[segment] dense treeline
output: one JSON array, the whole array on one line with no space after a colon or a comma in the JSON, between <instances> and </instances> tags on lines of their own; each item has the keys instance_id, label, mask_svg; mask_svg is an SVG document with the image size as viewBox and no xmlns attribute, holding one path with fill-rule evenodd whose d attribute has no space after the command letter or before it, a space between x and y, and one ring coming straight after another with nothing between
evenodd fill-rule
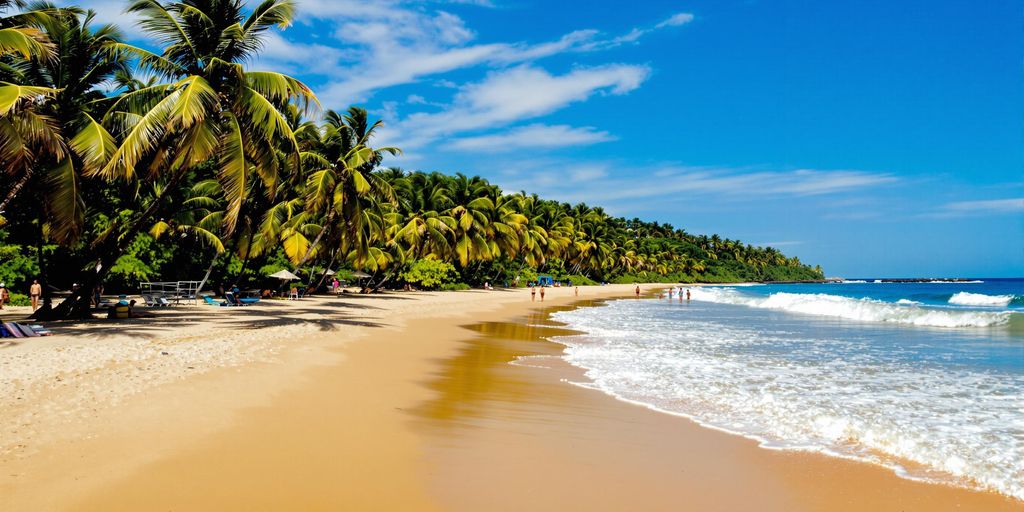
<instances>
[{"instance_id":1,"label":"dense treeline","mask_svg":"<svg viewBox=\"0 0 1024 512\"><path fill-rule=\"evenodd\" d=\"M283 74L247 69L270 29L288 26L295 12L291 0L267 0L248 9L239 0L135 1L126 5L162 48L154 53L125 43L117 27L94 24L92 11L0 0L0 278L17 292L36 275L48 282L47 291L81 284L77 297L42 315L84 314L89 290L102 281L108 290L133 288L139 281L184 279L263 284L266 274L285 267L302 271L311 285L324 278L323 269L340 267L368 272L376 286L420 282L426 272L440 278L434 284L528 281L538 272L583 281L801 280L822 278L821 272L769 248L757 248L732 240L692 235L671 226L612 217L596 206L563 204L523 193L507 194L482 178L381 168L386 156L400 154L399 148L373 147L374 131L381 125L355 106L342 113L322 108L306 85Z\"/></svg>"}]
</instances>

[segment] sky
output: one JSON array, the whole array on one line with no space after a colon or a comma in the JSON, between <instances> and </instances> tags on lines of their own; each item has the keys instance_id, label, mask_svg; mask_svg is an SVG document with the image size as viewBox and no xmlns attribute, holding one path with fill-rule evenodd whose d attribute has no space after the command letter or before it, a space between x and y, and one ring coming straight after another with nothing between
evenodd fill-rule
<instances>
[{"instance_id":1,"label":"sky","mask_svg":"<svg viewBox=\"0 0 1024 512\"><path fill-rule=\"evenodd\" d=\"M696 234L711 234L774 247L823 268L830 277L1024 277L1024 4L1020 1L872 1L846 2L727 0L690 1L418 0L299 0L296 24L269 36L264 53L250 66L289 73L313 87L324 108L339 110L359 104L386 123L375 144L401 146L405 155L387 163L407 169L481 175L511 192L522 190L558 200L602 206L612 214L668 223ZM118 23L133 41L144 42L146 37L123 12L125 1L91 0L76 3L96 10L98 20Z\"/></svg>"}]
</instances>

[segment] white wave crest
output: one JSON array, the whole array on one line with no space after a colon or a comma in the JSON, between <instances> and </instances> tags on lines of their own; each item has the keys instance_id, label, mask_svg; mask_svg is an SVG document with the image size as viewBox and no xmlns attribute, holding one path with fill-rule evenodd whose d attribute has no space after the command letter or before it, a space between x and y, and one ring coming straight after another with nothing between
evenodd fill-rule
<instances>
[{"instance_id":1,"label":"white wave crest","mask_svg":"<svg viewBox=\"0 0 1024 512\"><path fill-rule=\"evenodd\" d=\"M896 304L905 305L919 305L923 304L921 302L908 299L899 299L896 303Z\"/></svg>"},{"instance_id":2,"label":"white wave crest","mask_svg":"<svg viewBox=\"0 0 1024 512\"><path fill-rule=\"evenodd\" d=\"M692 299L719 303L736 304L751 307L778 310L812 315L836 317L861 321L882 322L939 327L986 327L1007 324L1010 319L1011 312L968 311L936 309L906 304L896 304L870 299L858 299L826 294L800 294L779 292L763 297L744 294L730 288L699 288L694 291Z\"/></svg>"},{"instance_id":3,"label":"white wave crest","mask_svg":"<svg viewBox=\"0 0 1024 512\"><path fill-rule=\"evenodd\" d=\"M955 305L974 306L999 306L1006 307L1015 297L1012 295L989 295L965 292L960 292L951 296L948 302Z\"/></svg>"}]
</instances>

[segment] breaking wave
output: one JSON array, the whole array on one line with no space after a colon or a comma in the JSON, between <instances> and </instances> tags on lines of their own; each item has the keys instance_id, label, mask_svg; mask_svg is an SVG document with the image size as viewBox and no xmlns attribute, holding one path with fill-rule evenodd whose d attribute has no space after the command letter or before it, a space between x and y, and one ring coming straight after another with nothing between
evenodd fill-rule
<instances>
[{"instance_id":1,"label":"breaking wave","mask_svg":"<svg viewBox=\"0 0 1024 512\"><path fill-rule=\"evenodd\" d=\"M692 299L710 302L741 305L758 308L778 310L811 315L835 317L868 322L885 322L923 326L942 327L988 327L1008 324L1013 312L970 311L924 307L909 302L892 303L871 299L859 299L826 294L801 294L780 292L761 297L741 293L737 290L726 288L693 288ZM1003 302L984 304L1006 306L1012 298Z\"/></svg>"},{"instance_id":2,"label":"breaking wave","mask_svg":"<svg viewBox=\"0 0 1024 512\"><path fill-rule=\"evenodd\" d=\"M965 292L960 292L951 296L948 302L955 305L970 306L999 306L1003 307L1007 306L1017 298L1013 295L989 295Z\"/></svg>"}]
</instances>

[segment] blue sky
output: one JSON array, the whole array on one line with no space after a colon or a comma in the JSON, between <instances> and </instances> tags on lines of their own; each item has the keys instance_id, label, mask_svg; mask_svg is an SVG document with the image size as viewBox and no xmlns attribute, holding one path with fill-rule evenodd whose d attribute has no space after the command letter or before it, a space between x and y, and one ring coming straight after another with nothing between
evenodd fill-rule
<instances>
[{"instance_id":1,"label":"blue sky","mask_svg":"<svg viewBox=\"0 0 1024 512\"><path fill-rule=\"evenodd\" d=\"M407 153L390 164L406 168L482 175L510 190L524 190L561 200L601 205L614 214L667 222L695 233L714 233L756 244L769 244L841 276L1024 276L1024 102L1022 8L1020 1L863 1L859 2L765 1L579 1L503 0L411 1L299 0L298 23L270 39L264 55L254 66L290 72L312 86L328 109L364 106L387 122L378 143L400 145ZM127 23L121 0L79 2L98 11L100 20ZM141 37L137 29L124 27L133 38Z\"/></svg>"}]
</instances>

